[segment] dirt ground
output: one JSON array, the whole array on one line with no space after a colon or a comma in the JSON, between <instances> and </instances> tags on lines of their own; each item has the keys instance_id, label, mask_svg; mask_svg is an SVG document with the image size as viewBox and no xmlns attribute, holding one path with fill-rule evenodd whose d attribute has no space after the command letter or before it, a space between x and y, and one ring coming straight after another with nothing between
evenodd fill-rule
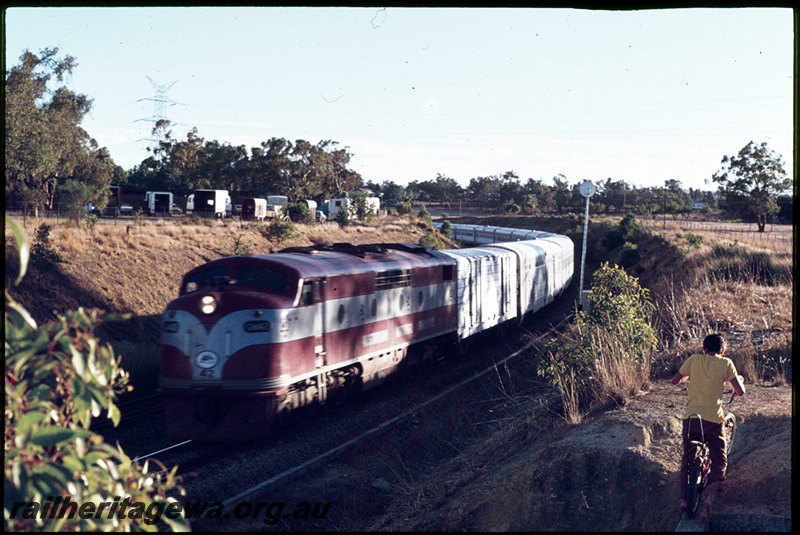
<instances>
[{"instance_id":1,"label":"dirt ground","mask_svg":"<svg viewBox=\"0 0 800 535\"><path fill-rule=\"evenodd\" d=\"M582 425L568 426L562 422L552 429L538 429L532 418L525 431L517 427L508 438L478 444L475 449L486 453L469 452L472 475L465 474L464 462L454 461L431 477L430 486L453 482L440 493L440 499L396 500L374 527L387 530L524 531L559 530L636 530L653 531L674 530L681 516L678 494L681 418L686 399L685 388L665 381L654 383L651 389L631 400L626 406L589 417ZM793 394L791 386L769 387L748 385L747 396L735 400L731 408L740 423L729 461L728 479L716 501L715 513L749 513L791 517L791 429ZM519 448L507 439L523 440L528 443ZM431 494L422 487L416 496Z\"/></svg>"}]
</instances>

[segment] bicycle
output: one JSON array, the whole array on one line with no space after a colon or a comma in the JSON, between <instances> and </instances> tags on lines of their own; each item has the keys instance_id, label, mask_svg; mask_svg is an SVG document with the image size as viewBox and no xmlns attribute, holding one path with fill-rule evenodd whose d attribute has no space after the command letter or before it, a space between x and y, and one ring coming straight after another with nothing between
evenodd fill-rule
<instances>
[{"instance_id":1,"label":"bicycle","mask_svg":"<svg viewBox=\"0 0 800 535\"><path fill-rule=\"evenodd\" d=\"M695 518L700 505L702 493L708 485L707 479L711 464L709 453L709 447L704 437L702 423L700 423L700 441L690 440L689 444L696 447L696 452L688 468L688 484L686 498L686 514L688 518ZM723 424L723 433L726 443L726 454L730 453L736 433L737 426L735 414L727 411ZM721 402L725 405L731 404L737 393L732 392L729 400ZM694 413L689 415L689 422L693 417L700 420L700 416Z\"/></svg>"}]
</instances>

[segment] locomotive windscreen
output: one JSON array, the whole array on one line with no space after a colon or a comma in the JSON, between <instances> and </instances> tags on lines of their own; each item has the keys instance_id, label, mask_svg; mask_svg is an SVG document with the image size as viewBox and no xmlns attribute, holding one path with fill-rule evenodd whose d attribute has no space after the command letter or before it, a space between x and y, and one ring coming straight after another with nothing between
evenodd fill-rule
<instances>
[{"instance_id":1,"label":"locomotive windscreen","mask_svg":"<svg viewBox=\"0 0 800 535\"><path fill-rule=\"evenodd\" d=\"M251 265L239 265L235 266L225 265L211 268L195 273L186 279L183 293L191 293L197 291L221 290L238 286L245 286L251 289L259 290L291 296L295 295L297 287L297 278L291 274L267 269L263 266Z\"/></svg>"}]
</instances>

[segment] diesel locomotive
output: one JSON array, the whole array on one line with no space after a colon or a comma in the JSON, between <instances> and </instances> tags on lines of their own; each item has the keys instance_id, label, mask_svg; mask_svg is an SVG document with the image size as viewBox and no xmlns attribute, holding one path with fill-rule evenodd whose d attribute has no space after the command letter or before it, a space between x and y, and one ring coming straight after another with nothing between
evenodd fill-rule
<instances>
[{"instance_id":1,"label":"diesel locomotive","mask_svg":"<svg viewBox=\"0 0 800 535\"><path fill-rule=\"evenodd\" d=\"M210 440L242 440L267 437L276 420L299 408L324 403L332 397L372 388L404 366L421 366L436 355L440 344L461 343L482 332L540 309L552 301L572 282L574 246L568 237L552 233L470 225L452 225L452 237L476 247L438 251L411 244L380 244L290 248L274 254L220 258L190 270L183 278L178 298L169 303L162 317L160 389L164 397L169 434L174 438Z\"/></svg>"}]
</instances>

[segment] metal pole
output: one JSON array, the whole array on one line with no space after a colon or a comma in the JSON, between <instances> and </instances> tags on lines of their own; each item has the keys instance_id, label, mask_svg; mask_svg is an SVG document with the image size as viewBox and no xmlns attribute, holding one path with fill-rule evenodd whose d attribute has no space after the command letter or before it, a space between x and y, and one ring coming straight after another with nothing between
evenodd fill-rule
<instances>
[{"instance_id":1,"label":"metal pole","mask_svg":"<svg viewBox=\"0 0 800 535\"><path fill-rule=\"evenodd\" d=\"M581 270L579 294L579 310L583 311L583 291L584 275L587 240L588 223L589 205L589 196L586 197L585 217L583 237L582 253Z\"/></svg>"}]
</instances>

